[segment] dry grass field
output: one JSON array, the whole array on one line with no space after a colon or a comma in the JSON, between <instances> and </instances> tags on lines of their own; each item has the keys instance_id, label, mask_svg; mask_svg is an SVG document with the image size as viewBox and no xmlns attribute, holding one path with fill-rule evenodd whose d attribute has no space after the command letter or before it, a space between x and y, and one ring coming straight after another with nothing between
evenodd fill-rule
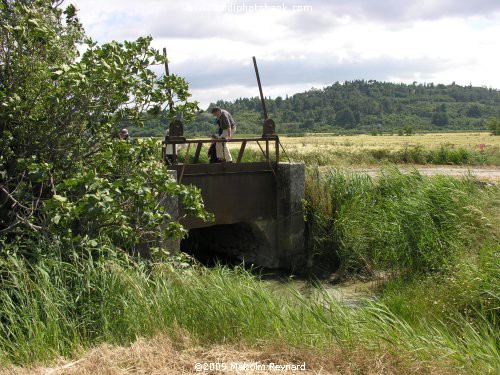
<instances>
[{"instance_id":1,"label":"dry grass field","mask_svg":"<svg viewBox=\"0 0 500 375\"><path fill-rule=\"evenodd\" d=\"M485 166L500 166L500 137L494 136L487 132L478 132L474 133L430 133L407 136L389 135L376 136L367 134L343 136L324 134L313 134L300 137L280 137L281 142L292 161L303 162L308 165L354 167L377 167L384 164L444 165ZM254 151L257 157L262 156L257 144L252 142L247 145L247 149ZM232 142L229 146L235 156L240 145Z\"/></svg>"},{"instance_id":2,"label":"dry grass field","mask_svg":"<svg viewBox=\"0 0 500 375\"><path fill-rule=\"evenodd\" d=\"M291 373L337 375L366 374L426 374L430 373L442 375L454 374L453 370L448 370L445 366L433 367L418 361L412 362L395 354L384 351L369 351L355 350L345 351L338 349L331 349L327 351L300 350L284 345L277 344L261 348L253 348L243 344L231 345L215 345L208 347L201 347L183 337L175 343L166 336L160 335L149 339L139 339L130 346L116 346L104 344L85 353L78 359L69 361L62 359L55 365L48 367L42 365L29 367L10 367L0 370L0 375L87 375L104 374L111 375L144 374L166 375L175 374L262 374ZM276 365L284 366L293 364L305 364L305 368L298 371L276 369ZM218 366L219 370L196 370L195 365L200 364Z\"/></svg>"},{"instance_id":3,"label":"dry grass field","mask_svg":"<svg viewBox=\"0 0 500 375\"><path fill-rule=\"evenodd\" d=\"M281 140L287 149L307 152L321 150L343 150L351 152L355 150L385 149L398 150L408 147L422 146L428 149L437 149L442 146L457 147L461 147L471 151L479 151L479 144L484 144L485 150L492 148L500 149L500 137L494 136L487 132L480 132L478 133L429 133L406 136L389 135L375 136L366 134L345 136L319 135L308 135L304 137L282 137Z\"/></svg>"},{"instance_id":4,"label":"dry grass field","mask_svg":"<svg viewBox=\"0 0 500 375\"><path fill-rule=\"evenodd\" d=\"M435 150L441 147L459 148L463 148L469 151L480 151L480 145L484 144L484 151L489 152L500 152L500 136L494 136L489 132L477 132L475 133L422 133L409 136L387 135L374 136L369 134L349 135L313 134L308 134L298 137L284 136L280 136L281 142L287 150L305 152L305 153L321 151L338 151L353 152L367 150L387 149L394 151L401 150L408 147L415 147L419 146L431 150ZM258 150L258 145L254 142L247 143L247 148ZM227 145L232 149L239 149L241 143L231 143ZM236 133L235 138L244 137L252 138L256 136L241 136ZM194 139L202 139L196 136Z\"/></svg>"},{"instance_id":5,"label":"dry grass field","mask_svg":"<svg viewBox=\"0 0 500 375\"><path fill-rule=\"evenodd\" d=\"M287 150L294 150L308 152L322 150L342 150L350 152L357 150L369 150L382 149L399 150L408 147L422 146L428 149L437 149L443 146L454 147L458 148L461 147L471 151L480 151L480 144L484 144L484 150L495 149L500 150L500 137L491 135L489 132L478 132L476 133L425 133L408 136L389 135L375 136L367 134L351 135L310 134L299 137L280 136L281 141ZM259 148L255 143L250 143L246 147ZM239 144L234 143L229 146L232 148L238 148Z\"/></svg>"}]
</instances>

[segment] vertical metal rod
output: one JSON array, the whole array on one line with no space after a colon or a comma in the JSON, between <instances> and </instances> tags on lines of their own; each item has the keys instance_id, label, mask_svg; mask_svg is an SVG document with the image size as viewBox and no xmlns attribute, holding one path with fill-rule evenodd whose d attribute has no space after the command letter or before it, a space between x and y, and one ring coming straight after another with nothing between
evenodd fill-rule
<instances>
[{"instance_id":1,"label":"vertical metal rod","mask_svg":"<svg viewBox=\"0 0 500 375\"><path fill-rule=\"evenodd\" d=\"M270 141L266 140L266 161L269 163L270 160L269 155L270 157L269 152L269 142Z\"/></svg>"},{"instance_id":2,"label":"vertical metal rod","mask_svg":"<svg viewBox=\"0 0 500 375\"><path fill-rule=\"evenodd\" d=\"M258 140L257 143L261 151L265 158L266 155L265 152L259 142Z\"/></svg>"},{"instance_id":3,"label":"vertical metal rod","mask_svg":"<svg viewBox=\"0 0 500 375\"><path fill-rule=\"evenodd\" d=\"M172 143L172 164L176 164L177 162L177 145L176 143Z\"/></svg>"},{"instance_id":4,"label":"vertical metal rod","mask_svg":"<svg viewBox=\"0 0 500 375\"><path fill-rule=\"evenodd\" d=\"M244 140L241 145L237 160L236 164L237 163L240 163L242 159L247 142L248 141Z\"/></svg>"},{"instance_id":5,"label":"vertical metal rod","mask_svg":"<svg viewBox=\"0 0 500 375\"><path fill-rule=\"evenodd\" d=\"M284 154L288 160L289 163L291 163L291 161L286 152L283 145L282 144L279 139L278 137L278 141L281 147Z\"/></svg>"},{"instance_id":6,"label":"vertical metal rod","mask_svg":"<svg viewBox=\"0 0 500 375\"><path fill-rule=\"evenodd\" d=\"M270 162L268 158L267 157L267 161L276 179L276 173ZM264 156L265 158L266 156L266 154L264 150L260 144L258 140L257 143Z\"/></svg>"},{"instance_id":7,"label":"vertical metal rod","mask_svg":"<svg viewBox=\"0 0 500 375\"><path fill-rule=\"evenodd\" d=\"M276 164L279 164L279 158L280 160L279 151L279 141L278 137L275 141L275 145L276 159Z\"/></svg>"},{"instance_id":8,"label":"vertical metal rod","mask_svg":"<svg viewBox=\"0 0 500 375\"><path fill-rule=\"evenodd\" d=\"M202 143L198 143L197 146L193 162L193 164L199 163L198 162L202 147Z\"/></svg>"},{"instance_id":9,"label":"vertical metal rod","mask_svg":"<svg viewBox=\"0 0 500 375\"><path fill-rule=\"evenodd\" d=\"M263 94L262 87L259 74L256 59L254 55L253 58L253 62L255 70L257 80L260 94L261 102L263 110L264 116L264 120L267 120L268 118L267 110L265 104L265 102Z\"/></svg>"},{"instance_id":10,"label":"vertical metal rod","mask_svg":"<svg viewBox=\"0 0 500 375\"><path fill-rule=\"evenodd\" d=\"M180 185L182 182L183 177L185 169L185 167L188 161L190 148L191 144L192 143L189 143L187 149L181 173L178 183Z\"/></svg>"},{"instance_id":11,"label":"vertical metal rod","mask_svg":"<svg viewBox=\"0 0 500 375\"><path fill-rule=\"evenodd\" d=\"M170 77L168 64L167 53L165 46L163 49L163 55L165 59L164 66L165 64L165 73L167 77ZM170 88L168 88L169 100L169 111L172 112L173 110L172 92Z\"/></svg>"}]
</instances>

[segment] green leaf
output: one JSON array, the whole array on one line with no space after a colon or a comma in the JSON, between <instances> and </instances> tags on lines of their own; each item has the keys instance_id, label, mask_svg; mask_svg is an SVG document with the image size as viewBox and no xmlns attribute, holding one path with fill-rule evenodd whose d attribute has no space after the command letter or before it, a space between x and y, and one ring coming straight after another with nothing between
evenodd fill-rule
<instances>
[{"instance_id":1,"label":"green leaf","mask_svg":"<svg viewBox=\"0 0 500 375\"><path fill-rule=\"evenodd\" d=\"M55 194L52 198L57 201L63 203L67 202L68 200L67 198L60 195Z\"/></svg>"},{"instance_id":2,"label":"green leaf","mask_svg":"<svg viewBox=\"0 0 500 375\"><path fill-rule=\"evenodd\" d=\"M39 24L37 20L35 19L29 19L28 22L28 24L38 27L39 27Z\"/></svg>"}]
</instances>

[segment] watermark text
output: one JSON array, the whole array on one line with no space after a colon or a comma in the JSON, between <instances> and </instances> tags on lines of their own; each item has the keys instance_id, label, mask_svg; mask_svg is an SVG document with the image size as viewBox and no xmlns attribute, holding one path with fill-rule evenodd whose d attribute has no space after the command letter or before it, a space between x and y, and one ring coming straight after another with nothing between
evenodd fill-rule
<instances>
[{"instance_id":1,"label":"watermark text","mask_svg":"<svg viewBox=\"0 0 500 375\"><path fill-rule=\"evenodd\" d=\"M188 11L199 13L223 12L240 14L238 13L249 13L271 11L298 12L311 12L314 8L310 5L296 5L290 6L285 3L281 3L280 5L270 5L266 3L262 5L247 3L230 3L223 6L194 7L194 6L187 7Z\"/></svg>"},{"instance_id":2,"label":"watermark text","mask_svg":"<svg viewBox=\"0 0 500 375\"><path fill-rule=\"evenodd\" d=\"M199 363L195 363L194 368L195 371L200 373L205 372L221 371L232 372L259 371L263 371L281 373L306 371L306 363L284 364L270 363L266 364L255 362L201 362Z\"/></svg>"}]
</instances>

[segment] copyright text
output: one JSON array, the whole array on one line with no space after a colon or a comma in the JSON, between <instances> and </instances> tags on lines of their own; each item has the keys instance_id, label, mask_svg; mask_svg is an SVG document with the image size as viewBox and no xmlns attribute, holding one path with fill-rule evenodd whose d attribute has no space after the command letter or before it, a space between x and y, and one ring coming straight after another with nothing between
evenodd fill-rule
<instances>
[{"instance_id":1,"label":"copyright text","mask_svg":"<svg viewBox=\"0 0 500 375\"><path fill-rule=\"evenodd\" d=\"M264 364L256 362L201 362L194 365L194 369L196 372L219 371L233 371L237 372L248 371L270 371L280 373L306 371L306 363L286 364L280 364L274 363Z\"/></svg>"}]
</instances>

